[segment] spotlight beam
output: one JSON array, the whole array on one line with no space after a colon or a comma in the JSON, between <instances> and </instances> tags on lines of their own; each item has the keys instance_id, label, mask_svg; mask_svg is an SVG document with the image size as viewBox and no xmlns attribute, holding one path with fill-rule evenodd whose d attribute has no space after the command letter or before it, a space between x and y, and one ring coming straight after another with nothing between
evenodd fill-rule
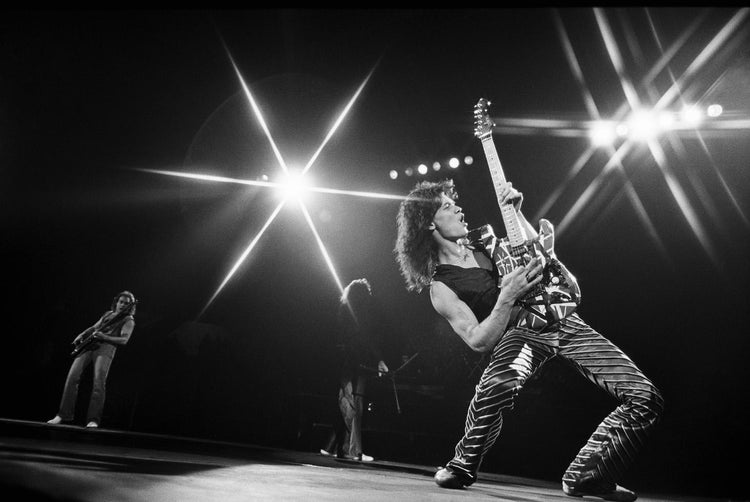
<instances>
[{"instance_id":1,"label":"spotlight beam","mask_svg":"<svg viewBox=\"0 0 750 502\"><path fill-rule=\"evenodd\" d=\"M608 53L619 79L627 100L632 109L640 108L640 100L631 81L626 75L620 51L605 15L601 8L594 8L594 13Z\"/></svg>"},{"instance_id":2,"label":"spotlight beam","mask_svg":"<svg viewBox=\"0 0 750 502\"><path fill-rule=\"evenodd\" d=\"M626 44L635 61L640 68L644 68L646 65L646 59L642 49L629 18L622 10L617 10L617 17L620 23L625 39Z\"/></svg>"},{"instance_id":3,"label":"spotlight beam","mask_svg":"<svg viewBox=\"0 0 750 502\"><path fill-rule=\"evenodd\" d=\"M642 87L649 87L653 81L669 63L675 56L678 51L686 44L688 40L706 18L708 10L706 10L691 23L670 46L667 51L662 53L662 55L652 68L638 84ZM616 119L620 119L628 112L628 103L626 100L617 110L613 115ZM652 20L647 8L646 12L648 19Z\"/></svg>"},{"instance_id":4,"label":"spotlight beam","mask_svg":"<svg viewBox=\"0 0 750 502\"><path fill-rule=\"evenodd\" d=\"M668 263L674 272L674 266L670 256L649 215L632 183L621 166L619 170L625 179L625 192L636 213L643 224L652 240L656 245L666 263Z\"/></svg>"},{"instance_id":5,"label":"spotlight beam","mask_svg":"<svg viewBox=\"0 0 750 502\"><path fill-rule=\"evenodd\" d=\"M595 150L594 146L590 146L581 154L568 171L568 173L564 181L560 184L558 186L542 205L535 215L534 220L537 221L545 215L549 213L550 209L562 194L568 186L588 162L592 156Z\"/></svg>"},{"instance_id":6,"label":"spotlight beam","mask_svg":"<svg viewBox=\"0 0 750 502\"><path fill-rule=\"evenodd\" d=\"M354 196L366 198L374 198L396 200L405 200L407 197L400 195L395 195L371 192L342 190L333 188L315 187L308 187L304 190L313 192L334 194Z\"/></svg>"},{"instance_id":7,"label":"spotlight beam","mask_svg":"<svg viewBox=\"0 0 750 502\"><path fill-rule=\"evenodd\" d=\"M331 128L319 147L302 170L302 176L306 173L317 159L322 150L336 131L361 93L367 83L372 75L378 63L376 63L365 78Z\"/></svg>"},{"instance_id":8,"label":"spotlight beam","mask_svg":"<svg viewBox=\"0 0 750 502\"><path fill-rule=\"evenodd\" d=\"M660 110L672 103L678 95L682 86L686 80L694 75L718 50L738 28L750 13L750 8L742 8L728 21L693 61L683 73L681 77L664 93L654 107L655 110Z\"/></svg>"},{"instance_id":9,"label":"spotlight beam","mask_svg":"<svg viewBox=\"0 0 750 502\"><path fill-rule=\"evenodd\" d=\"M248 256L259 240L276 217L286 202L286 199L278 205L269 218L247 247L226 276L197 317L201 317L203 314L211 304Z\"/></svg>"},{"instance_id":10,"label":"spotlight beam","mask_svg":"<svg viewBox=\"0 0 750 502\"><path fill-rule=\"evenodd\" d=\"M721 172L717 168L716 164L701 133L696 131L697 136L700 142L701 146L708 158L715 175L717 176L724 191L727 195L735 210L741 218L746 228L750 228L750 221L742 209L736 196L735 196ZM750 120L749 122L747 127L750 128Z\"/></svg>"},{"instance_id":11,"label":"spotlight beam","mask_svg":"<svg viewBox=\"0 0 750 502\"><path fill-rule=\"evenodd\" d=\"M219 176L191 173L187 173L167 170L140 168L135 168L135 170L171 176L205 181L227 183L240 184L254 186L277 188L283 186L282 184L271 182L242 179Z\"/></svg>"},{"instance_id":12,"label":"spotlight beam","mask_svg":"<svg viewBox=\"0 0 750 502\"><path fill-rule=\"evenodd\" d=\"M632 142L626 142L621 145L604 166L601 173L597 176L573 205L563 218L558 226L559 232L562 232L577 216L579 212L583 209L598 190L605 177L606 177L614 166L621 165L621 161L628 152L632 146Z\"/></svg>"},{"instance_id":13,"label":"spotlight beam","mask_svg":"<svg viewBox=\"0 0 750 502\"><path fill-rule=\"evenodd\" d=\"M583 96L584 104L588 110L591 117L597 120L600 119L600 114L590 91L585 81L582 70L558 11L554 10L554 14L553 18L558 35L562 43L569 65L574 77L578 83Z\"/></svg>"},{"instance_id":14,"label":"spotlight beam","mask_svg":"<svg viewBox=\"0 0 750 502\"><path fill-rule=\"evenodd\" d=\"M341 294L343 295L344 288L339 278L332 261L328 253L322 240L319 235L309 214L304 204L300 200L300 206L306 220L315 238L326 263Z\"/></svg>"},{"instance_id":15,"label":"spotlight beam","mask_svg":"<svg viewBox=\"0 0 750 502\"><path fill-rule=\"evenodd\" d=\"M238 184L270 188L282 189L287 186L282 183L250 180L226 177L193 173L186 173L167 170L140 168L135 168L135 170L171 176L205 181ZM299 187L299 192L312 192L356 196L366 198L374 198L396 200L404 200L406 196L371 192L342 190L333 188L321 187Z\"/></svg>"},{"instance_id":16,"label":"spotlight beam","mask_svg":"<svg viewBox=\"0 0 750 502\"><path fill-rule=\"evenodd\" d=\"M287 166L271 135L260 109L257 104L248 86L244 80L235 62L226 45L224 46L231 64L237 76L254 113L256 118L268 139L274 153L280 166L284 172L288 172Z\"/></svg>"},{"instance_id":17,"label":"spotlight beam","mask_svg":"<svg viewBox=\"0 0 750 502\"><path fill-rule=\"evenodd\" d=\"M562 43L569 66L579 86L584 103L591 117L598 121L601 117L598 108L585 80L580 64L558 11L554 10L554 20L557 33ZM595 150L594 146L589 146L577 159L568 171L566 178L547 199L541 207L534 219L537 220L543 215L548 213L551 207L562 194L591 158Z\"/></svg>"},{"instance_id":18,"label":"spotlight beam","mask_svg":"<svg viewBox=\"0 0 750 502\"><path fill-rule=\"evenodd\" d=\"M688 223L709 257L717 269L721 270L716 253L709 239L707 234L681 186L670 169L663 151L660 145L653 140L649 140L648 145L654 158L661 170L664 178L674 198Z\"/></svg>"},{"instance_id":19,"label":"spotlight beam","mask_svg":"<svg viewBox=\"0 0 750 502\"><path fill-rule=\"evenodd\" d=\"M732 241L731 235L732 231L727 225L726 219L721 217L720 212L704 183L694 171L686 166L682 171L696 195L694 199L706 211L713 221L714 225L727 240ZM688 165L688 153L684 144L678 136L670 134L669 138L671 147L684 162ZM703 140L702 136L698 134L697 138L707 157L710 164L721 182L723 180L716 168L714 161ZM733 201L732 193L728 193L729 200Z\"/></svg>"},{"instance_id":20,"label":"spotlight beam","mask_svg":"<svg viewBox=\"0 0 750 502\"><path fill-rule=\"evenodd\" d=\"M501 128L505 127L510 128L543 129L579 129L583 130L590 121L571 120L544 118L516 118L508 117L504 118L500 117L496 118L492 117L496 127Z\"/></svg>"}]
</instances>

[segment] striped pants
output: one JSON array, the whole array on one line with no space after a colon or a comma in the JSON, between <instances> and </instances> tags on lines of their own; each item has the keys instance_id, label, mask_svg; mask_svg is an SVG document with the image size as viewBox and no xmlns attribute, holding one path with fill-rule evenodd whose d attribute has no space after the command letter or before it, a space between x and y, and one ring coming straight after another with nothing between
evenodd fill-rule
<instances>
[{"instance_id":1,"label":"striped pants","mask_svg":"<svg viewBox=\"0 0 750 502\"><path fill-rule=\"evenodd\" d=\"M522 328L511 328L494 348L491 359L478 384L467 414L464 436L456 446L454 458L446 465L449 469L467 478L469 484L474 482L483 457L498 437L503 423L503 412L513 408L515 397L528 378L553 356L561 357L574 366L585 377L617 399L620 404L599 425L567 469L562 479L571 485L592 481L616 482L634 458L646 435L659 419L663 409L663 400L659 391L620 349L573 314L561 322L558 330L542 333L538 333Z\"/></svg>"}]
</instances>

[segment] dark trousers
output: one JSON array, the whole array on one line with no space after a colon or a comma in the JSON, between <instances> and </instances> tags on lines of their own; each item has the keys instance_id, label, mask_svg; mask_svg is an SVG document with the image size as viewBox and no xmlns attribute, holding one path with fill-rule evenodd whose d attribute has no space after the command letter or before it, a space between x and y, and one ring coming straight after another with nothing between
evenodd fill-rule
<instances>
[{"instance_id":1,"label":"dark trousers","mask_svg":"<svg viewBox=\"0 0 750 502\"><path fill-rule=\"evenodd\" d=\"M454 457L447 466L474 482L483 457L498 437L503 423L503 413L513 408L515 397L529 377L554 355L568 362L582 375L617 399L621 404L601 422L565 472L563 480L573 485L585 482L616 482L630 464L650 429L656 424L663 410L663 400L661 394L630 359L612 343L590 327L575 314L563 320L557 330L545 333L538 333L522 328L511 328L494 348L491 359L478 384L467 414L464 436L456 446Z\"/></svg>"},{"instance_id":2,"label":"dark trousers","mask_svg":"<svg viewBox=\"0 0 750 502\"><path fill-rule=\"evenodd\" d=\"M115 353L114 345L102 343L98 348L81 353L75 358L70 368L65 384L58 414L65 421L72 421L74 417L79 385L82 373L89 364L93 363L93 385L87 415L87 422L93 421L100 424L106 395L106 382L109 370Z\"/></svg>"}]
</instances>

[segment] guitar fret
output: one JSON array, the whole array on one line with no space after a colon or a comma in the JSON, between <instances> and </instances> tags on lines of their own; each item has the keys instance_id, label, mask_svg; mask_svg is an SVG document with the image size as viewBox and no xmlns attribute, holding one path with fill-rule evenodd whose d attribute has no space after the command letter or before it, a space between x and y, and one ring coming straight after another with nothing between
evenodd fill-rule
<instances>
[{"instance_id":1,"label":"guitar fret","mask_svg":"<svg viewBox=\"0 0 750 502\"><path fill-rule=\"evenodd\" d=\"M500 205L501 213L508 237L512 245L517 246L522 245L526 240L526 236L514 207L511 205ZM498 154L491 135L481 139L489 167L490 173L493 180L496 195L499 188L506 180ZM501 201L498 197L498 205Z\"/></svg>"}]
</instances>

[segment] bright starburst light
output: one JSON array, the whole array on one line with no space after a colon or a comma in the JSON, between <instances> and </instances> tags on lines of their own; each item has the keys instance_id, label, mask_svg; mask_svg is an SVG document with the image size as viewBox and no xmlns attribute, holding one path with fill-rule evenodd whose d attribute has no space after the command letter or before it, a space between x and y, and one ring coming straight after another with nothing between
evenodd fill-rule
<instances>
[{"instance_id":1,"label":"bright starburst light","mask_svg":"<svg viewBox=\"0 0 750 502\"><path fill-rule=\"evenodd\" d=\"M327 133L319 146L301 170L288 167L280 150L276 144L267 125L260 107L226 46L225 47L228 57L256 119L263 131L272 149L282 172L276 181L261 181L202 174L198 173L187 173L165 170L139 169L148 172L208 182L232 183L273 189L280 193L282 199L272 212L260 230L250 242L235 262L203 308L198 317L203 315L244 262L281 210L289 201L298 205L312 233L339 292L343 294L343 287L330 255L315 226L304 203L304 195L312 192L380 199L403 200L403 196L361 191L343 190L334 188L313 186L307 173L319 156L323 149L342 123L369 80L377 64L371 70L358 87Z\"/></svg>"},{"instance_id":2,"label":"bright starburst light","mask_svg":"<svg viewBox=\"0 0 750 502\"><path fill-rule=\"evenodd\" d=\"M716 267L720 268L718 253L686 192L672 170L658 138L663 135L667 141L676 142L678 132L697 135L707 156L712 158L698 130L750 130L750 120L744 119L710 122L702 121L701 110L694 104L688 104L682 114L677 105L685 106L683 100L689 85L695 85L696 76L713 59L739 47L747 32L747 21L750 9L741 8L731 15L708 42L686 66L682 74L676 77L669 66L706 19L709 11L704 11L694 19L669 47L663 48L649 10L644 8L653 39L659 50L659 57L636 85L629 77L622 53L604 10L595 7L593 12L603 43L626 100L607 121L603 119L585 81L583 72L559 14L555 12L555 25L570 68L582 94L584 104L591 118L589 122L543 118L494 118L496 131L509 134L542 134L563 137L589 136L594 143L583 152L568 170L567 176L542 205L534 219L544 216L565 191L572 187L572 181L594 157L595 149L602 148L609 151L609 158L567 211L557 227L561 233L586 210L611 173L617 173L625 186L619 193L627 196L651 238L671 266L669 255L629 177L622 164L627 154L647 148L661 173L669 192L704 251ZM666 72L672 83L665 91L659 92L654 82ZM736 201L722 175L710 162L730 201ZM627 24L623 32L631 49L636 36ZM635 55L641 67L649 68L641 53ZM735 207L744 222L749 220L735 202ZM604 124L616 124L613 137L610 128ZM706 194L701 185L692 187L697 191ZM713 108L713 117L719 116ZM649 109L646 100L653 104Z\"/></svg>"}]
</instances>

